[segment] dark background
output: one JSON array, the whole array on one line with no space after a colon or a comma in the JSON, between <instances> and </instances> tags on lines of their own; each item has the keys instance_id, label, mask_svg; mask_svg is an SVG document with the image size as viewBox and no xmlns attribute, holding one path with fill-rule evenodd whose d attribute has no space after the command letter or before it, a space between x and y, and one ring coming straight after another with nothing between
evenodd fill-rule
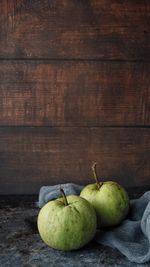
<instances>
[{"instance_id":1,"label":"dark background","mask_svg":"<svg viewBox=\"0 0 150 267\"><path fill-rule=\"evenodd\" d=\"M115 180L128 187L140 186L150 186L150 127L150 66L150 37L149 32L150 26L150 1L142 0L131 1L95 0L10 0L0 0L0 194L32 194L37 193L42 185L70 182L83 183L92 182L91 164L96 160L97 164L98 175L105 180L109 178Z\"/></svg>"}]
</instances>

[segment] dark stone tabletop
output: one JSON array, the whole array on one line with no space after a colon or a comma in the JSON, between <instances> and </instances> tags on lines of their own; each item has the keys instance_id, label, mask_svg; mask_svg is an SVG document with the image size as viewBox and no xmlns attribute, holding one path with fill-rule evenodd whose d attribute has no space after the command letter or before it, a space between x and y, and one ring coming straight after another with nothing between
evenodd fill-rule
<instances>
[{"instance_id":1,"label":"dark stone tabletop","mask_svg":"<svg viewBox=\"0 0 150 267\"><path fill-rule=\"evenodd\" d=\"M50 248L43 243L38 233L36 223L37 215L39 211L36 204L37 196L0 196L0 267L6 267L10 266L17 267L54 267L52 266L59 267L107 267L111 266L118 267L122 267L126 266L129 267L150 266L147 264L141 265L131 262L116 250L105 246L99 245L94 242L92 242L83 248L77 251L67 252L58 251ZM143 188L138 189L131 189L128 191L131 198L139 197L147 189Z\"/></svg>"}]
</instances>

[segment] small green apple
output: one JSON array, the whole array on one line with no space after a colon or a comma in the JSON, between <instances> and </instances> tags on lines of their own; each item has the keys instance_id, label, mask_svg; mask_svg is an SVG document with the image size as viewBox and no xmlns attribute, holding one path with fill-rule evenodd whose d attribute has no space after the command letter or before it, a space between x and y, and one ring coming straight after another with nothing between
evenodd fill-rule
<instances>
[{"instance_id":1,"label":"small green apple","mask_svg":"<svg viewBox=\"0 0 150 267\"><path fill-rule=\"evenodd\" d=\"M128 212L129 208L129 198L127 193L125 189L120 185L116 182L112 181L100 182L99 183L96 171L96 163L94 163L92 167L93 172L96 183L94 184L90 184L84 187L80 194L80 196L84 198L90 202L94 208L96 212L97 216L97 221L98 227L104 227L113 226L119 224L126 216Z\"/></svg>"},{"instance_id":2,"label":"small green apple","mask_svg":"<svg viewBox=\"0 0 150 267\"><path fill-rule=\"evenodd\" d=\"M92 240L95 234L97 225L97 219L95 211L91 204L86 200L80 197L81 196L71 195L66 197L64 192L61 188L61 192L63 197L49 202L43 206L39 213L37 222L39 233L43 241L49 246L56 249L61 250L67 251L79 249Z\"/></svg>"}]
</instances>

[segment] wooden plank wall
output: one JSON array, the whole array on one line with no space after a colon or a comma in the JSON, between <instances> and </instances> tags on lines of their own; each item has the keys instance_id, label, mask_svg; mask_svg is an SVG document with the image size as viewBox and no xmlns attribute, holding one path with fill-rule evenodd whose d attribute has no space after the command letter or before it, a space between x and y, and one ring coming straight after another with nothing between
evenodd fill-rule
<instances>
[{"instance_id":1,"label":"wooden plank wall","mask_svg":"<svg viewBox=\"0 0 150 267\"><path fill-rule=\"evenodd\" d=\"M110 179L116 180L125 186L150 186L150 115L150 29L149 24L150 4L148 0L139 1L87 0L35 0L0 0L0 7L0 194L30 194L37 193L42 185L72 182L81 184L92 182L91 165L96 160L98 164L98 173L103 180Z\"/></svg>"}]
</instances>

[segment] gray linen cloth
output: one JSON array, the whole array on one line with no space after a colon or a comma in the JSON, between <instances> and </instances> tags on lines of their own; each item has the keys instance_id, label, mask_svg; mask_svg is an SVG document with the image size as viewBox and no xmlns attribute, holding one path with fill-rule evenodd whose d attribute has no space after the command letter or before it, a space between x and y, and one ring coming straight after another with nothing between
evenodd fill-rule
<instances>
[{"instance_id":1,"label":"gray linen cloth","mask_svg":"<svg viewBox=\"0 0 150 267\"><path fill-rule=\"evenodd\" d=\"M107 229L99 230L98 229L95 238L95 240L100 244L106 245L119 250L123 254L132 262L141 263L145 263L150 261L150 191L143 194L139 199L130 200L130 210L128 215L124 221L118 226ZM79 195L81 190L82 190L83 186L70 183L65 184L52 186L45 186L41 187L39 195L39 200L38 205L40 208L49 201L60 197L60 187L64 189L65 194L68 195L74 194L75 195Z\"/></svg>"}]
</instances>

